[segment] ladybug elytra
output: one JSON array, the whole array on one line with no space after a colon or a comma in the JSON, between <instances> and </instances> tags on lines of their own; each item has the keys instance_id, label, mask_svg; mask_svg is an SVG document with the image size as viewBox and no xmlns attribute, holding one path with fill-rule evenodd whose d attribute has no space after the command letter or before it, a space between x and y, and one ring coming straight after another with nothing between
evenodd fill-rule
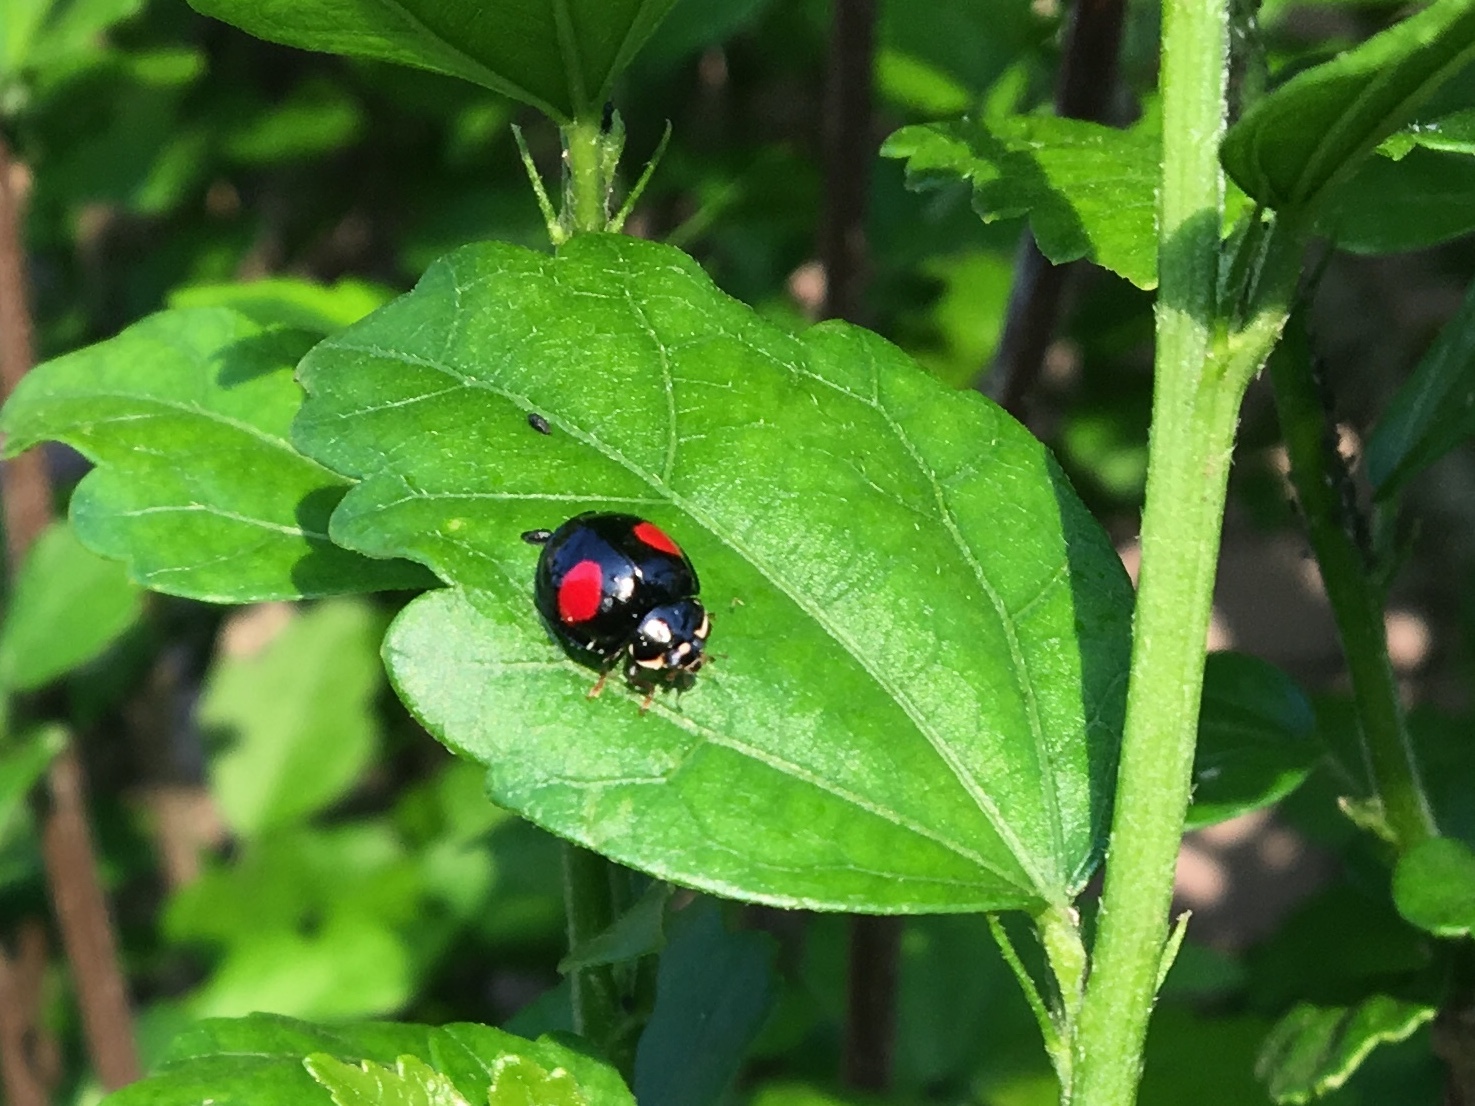
<instances>
[{"instance_id":1,"label":"ladybug elytra","mask_svg":"<svg viewBox=\"0 0 1475 1106\"><path fill-rule=\"evenodd\" d=\"M695 569L677 544L654 523L628 514L588 512L568 520L554 531L536 530L522 534L525 541L542 546L535 577L535 604L551 631L572 656L601 670L601 677L590 695L599 693L608 671L623 659L626 679L649 692L658 678L672 684L697 672L705 662L710 619L697 597L699 585Z\"/></svg>"}]
</instances>

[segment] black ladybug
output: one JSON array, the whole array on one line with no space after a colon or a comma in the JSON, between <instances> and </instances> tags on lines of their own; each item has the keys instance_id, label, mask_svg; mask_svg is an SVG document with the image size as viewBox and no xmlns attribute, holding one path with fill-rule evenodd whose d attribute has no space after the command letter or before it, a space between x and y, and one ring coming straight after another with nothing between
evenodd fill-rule
<instances>
[{"instance_id":1,"label":"black ladybug","mask_svg":"<svg viewBox=\"0 0 1475 1106\"><path fill-rule=\"evenodd\" d=\"M696 597L700 586L693 566L677 544L655 524L630 514L587 512L570 519L554 531L538 530L522 534L525 541L542 545L535 580L535 603L550 629L570 654L602 671L591 695L599 694L609 670L624 657L626 679L650 692L657 677L671 684L689 678L703 666L711 620Z\"/></svg>"}]
</instances>

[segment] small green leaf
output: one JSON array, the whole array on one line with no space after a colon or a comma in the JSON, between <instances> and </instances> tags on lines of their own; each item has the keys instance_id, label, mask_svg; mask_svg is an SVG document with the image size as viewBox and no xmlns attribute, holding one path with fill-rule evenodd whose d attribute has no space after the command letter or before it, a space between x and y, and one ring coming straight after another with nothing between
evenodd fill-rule
<instances>
[{"instance_id":1,"label":"small green leaf","mask_svg":"<svg viewBox=\"0 0 1475 1106\"><path fill-rule=\"evenodd\" d=\"M1159 120L1154 115L1125 131L1075 119L1032 115L909 126L895 133L883 144L882 156L906 159L910 186L923 187L939 178L971 180L974 192L974 206L985 222L1026 215L1043 254L1057 264L1086 257L1146 290L1156 286L1156 191L1161 140Z\"/></svg>"},{"instance_id":2,"label":"small green leaf","mask_svg":"<svg viewBox=\"0 0 1475 1106\"><path fill-rule=\"evenodd\" d=\"M582 1042L563 1043L546 1035L533 1042L494 1028L473 1023L457 1023L432 1031L429 1056L435 1068L451 1077L460 1093L471 1102L487 1101L490 1106L634 1106L635 1100L614 1067L584 1052Z\"/></svg>"},{"instance_id":3,"label":"small green leaf","mask_svg":"<svg viewBox=\"0 0 1475 1106\"><path fill-rule=\"evenodd\" d=\"M1475 854L1462 842L1445 836L1422 841L1400 857L1394 871L1393 890L1394 902L1404 918L1423 929L1441 937L1458 937L1468 935L1475 927Z\"/></svg>"},{"instance_id":4,"label":"small green leaf","mask_svg":"<svg viewBox=\"0 0 1475 1106\"><path fill-rule=\"evenodd\" d=\"M52 760L66 746L67 736L65 728L58 724L47 724L25 732L0 744L0 845L6 841L14 821L23 811L31 789L44 775Z\"/></svg>"},{"instance_id":5,"label":"small green leaf","mask_svg":"<svg viewBox=\"0 0 1475 1106\"><path fill-rule=\"evenodd\" d=\"M299 821L343 796L374 756L378 727L372 704L383 683L378 651L383 622L363 600L341 599L324 603L295 618L260 654L246 658L222 658L210 672L199 709L199 722L222 747L210 760L211 788L225 819L237 835L250 838L269 828Z\"/></svg>"},{"instance_id":6,"label":"small green leaf","mask_svg":"<svg viewBox=\"0 0 1475 1106\"><path fill-rule=\"evenodd\" d=\"M1315 716L1309 701L1291 679L1273 665L1242 653L1213 653L1207 659L1193 775L1194 791L1186 828L1200 828L1276 802L1300 785L1322 754L1314 740Z\"/></svg>"},{"instance_id":7,"label":"small green leaf","mask_svg":"<svg viewBox=\"0 0 1475 1106\"><path fill-rule=\"evenodd\" d=\"M98 50L101 33L111 26L132 16L143 7L143 0L0 0L0 86L23 70L40 70L61 65L76 55Z\"/></svg>"},{"instance_id":8,"label":"small green leaf","mask_svg":"<svg viewBox=\"0 0 1475 1106\"><path fill-rule=\"evenodd\" d=\"M0 687L12 692L37 688L98 656L137 621L142 611L142 592L130 579L123 564L95 555L81 545L71 527L61 521L50 526L27 552L0 630Z\"/></svg>"},{"instance_id":9,"label":"small green leaf","mask_svg":"<svg viewBox=\"0 0 1475 1106\"><path fill-rule=\"evenodd\" d=\"M1100 852L1127 661L1130 591L1118 557L1039 442L987 400L941 387L892 346L859 329L831 323L795 337L721 294L688 257L666 246L615 236L581 235L552 258L496 243L465 247L431 268L415 292L317 348L300 369L310 397L295 428L300 447L337 471L364 477L333 517L333 537L369 554L421 559L458 586L413 602L391 627L384 654L400 695L441 740L488 766L491 797L546 828L666 879L774 903L883 911L998 909L1065 900L1084 883ZM536 553L518 535L593 507L641 512L669 530L694 556L714 618L717 661L690 692L639 712L639 694L611 689L589 701L590 674L552 644L531 605ZM546 415L552 434L531 431L527 412Z\"/></svg>"},{"instance_id":10,"label":"small green leaf","mask_svg":"<svg viewBox=\"0 0 1475 1106\"><path fill-rule=\"evenodd\" d=\"M672 936L660 960L655 1007L638 1043L634 1077L636 1096L641 1106L708 1106L721 1100L763 1024L777 995L773 968L774 944L766 935L749 931L729 932L723 924L719 906L703 900L676 915L671 924Z\"/></svg>"},{"instance_id":11,"label":"small green leaf","mask_svg":"<svg viewBox=\"0 0 1475 1106\"><path fill-rule=\"evenodd\" d=\"M1475 0L1437 0L1427 8L1326 63L1307 69L1253 105L1227 133L1222 148L1223 164L1243 190L1259 202L1276 209L1298 209L1312 204L1333 183L1347 178L1378 145L1414 117L1420 105L1451 75L1475 55Z\"/></svg>"},{"instance_id":12,"label":"small green leaf","mask_svg":"<svg viewBox=\"0 0 1475 1106\"><path fill-rule=\"evenodd\" d=\"M196 9L267 40L311 50L377 59L422 68L467 80L533 106L560 123L598 110L608 97L614 81L676 0L502 0L491 8L477 0L191 0Z\"/></svg>"},{"instance_id":13,"label":"small green leaf","mask_svg":"<svg viewBox=\"0 0 1475 1106\"><path fill-rule=\"evenodd\" d=\"M1416 368L1394 396L1370 436L1366 448L1366 470L1379 499L1389 501L1415 476L1458 444L1475 434L1475 285L1471 285L1457 313L1450 319Z\"/></svg>"},{"instance_id":14,"label":"small green leaf","mask_svg":"<svg viewBox=\"0 0 1475 1106\"><path fill-rule=\"evenodd\" d=\"M304 1059L304 1066L316 1081L328 1089L336 1106L470 1106L467 1100L459 1095L450 1080L413 1056L400 1056L393 1068L370 1061L361 1061L356 1066L323 1053L315 1053Z\"/></svg>"},{"instance_id":15,"label":"small green leaf","mask_svg":"<svg viewBox=\"0 0 1475 1106\"><path fill-rule=\"evenodd\" d=\"M310 1054L325 1053L343 1061L393 1063L399 1055L428 1055L430 1027L377 1022L329 1028L275 1015L255 1014L239 1019L212 1019L194 1025L174 1040L163 1061L150 1076L104 1098L106 1106L268 1106L329 1106L331 1097L306 1071L302 1061Z\"/></svg>"},{"instance_id":16,"label":"small green leaf","mask_svg":"<svg viewBox=\"0 0 1475 1106\"><path fill-rule=\"evenodd\" d=\"M653 882L637 902L622 914L606 929L571 949L558 966L559 972L565 974L595 966L626 962L659 952L665 946L665 913L672 889L668 884Z\"/></svg>"},{"instance_id":17,"label":"small green leaf","mask_svg":"<svg viewBox=\"0 0 1475 1106\"><path fill-rule=\"evenodd\" d=\"M1411 123L1393 134L1378 147L1379 154L1397 161L1416 148L1468 155L1475 154L1475 108L1456 111L1436 118Z\"/></svg>"},{"instance_id":18,"label":"small green leaf","mask_svg":"<svg viewBox=\"0 0 1475 1106\"><path fill-rule=\"evenodd\" d=\"M1404 1040L1437 1013L1433 1005L1409 1002L1378 993L1353 1006L1321 1007L1300 1003L1278 1022L1265 1040L1256 1063L1256 1072L1277 1104L1301 1104L1341 1087L1377 1045Z\"/></svg>"},{"instance_id":19,"label":"small green leaf","mask_svg":"<svg viewBox=\"0 0 1475 1106\"><path fill-rule=\"evenodd\" d=\"M327 538L327 520L349 483L299 454L288 440L288 427L303 397L292 369L316 338L306 332L261 324L224 307L158 313L130 327L117 337L41 365L28 374L0 414L11 456L44 439L65 441L99 465L77 486L70 515L80 541L98 553L128 561L133 577L153 590L216 602L292 599L344 592L433 586L434 580L423 569L400 562L368 559L338 547Z\"/></svg>"}]
</instances>

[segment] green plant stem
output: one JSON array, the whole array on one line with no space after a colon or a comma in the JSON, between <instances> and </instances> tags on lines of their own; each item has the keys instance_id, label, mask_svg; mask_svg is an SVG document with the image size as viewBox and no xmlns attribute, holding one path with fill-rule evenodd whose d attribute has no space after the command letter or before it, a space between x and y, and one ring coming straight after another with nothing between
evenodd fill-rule
<instances>
[{"instance_id":1,"label":"green plant stem","mask_svg":"<svg viewBox=\"0 0 1475 1106\"><path fill-rule=\"evenodd\" d=\"M602 1050L627 1077L633 1069L633 1051L626 1049L625 1019L619 989L611 964L577 968L570 974L574 1030ZM616 917L610 862L570 842L563 846L563 884L569 949L574 949L610 927Z\"/></svg>"},{"instance_id":2,"label":"green plant stem","mask_svg":"<svg viewBox=\"0 0 1475 1106\"><path fill-rule=\"evenodd\" d=\"M1329 435L1328 415L1312 374L1310 359L1283 348L1271 361L1270 373L1293 482L1336 624L1350 676L1370 782L1398 848L1403 851L1438 832L1418 771L1388 652L1381 594L1370 576L1365 554L1353 536L1341 493L1346 478Z\"/></svg>"},{"instance_id":3,"label":"green plant stem","mask_svg":"<svg viewBox=\"0 0 1475 1106\"><path fill-rule=\"evenodd\" d=\"M1212 359L1223 186L1216 150L1223 132L1227 51L1224 3L1170 0L1163 5L1161 89L1164 131L1162 181L1159 197L1159 275L1155 387L1130 684L1108 863L1092 965L1074 1043L1076 1083L1066 1090L1080 1106L1130 1106L1139 1080L1146 1029L1166 938L1174 867L1188 798L1208 624L1228 471L1243 382L1218 370Z\"/></svg>"},{"instance_id":4,"label":"green plant stem","mask_svg":"<svg viewBox=\"0 0 1475 1106\"><path fill-rule=\"evenodd\" d=\"M563 129L567 175L567 185L564 196L563 216L565 227L570 234L598 232L605 229L608 221L609 182L604 171L601 120L596 116L576 118Z\"/></svg>"}]
</instances>

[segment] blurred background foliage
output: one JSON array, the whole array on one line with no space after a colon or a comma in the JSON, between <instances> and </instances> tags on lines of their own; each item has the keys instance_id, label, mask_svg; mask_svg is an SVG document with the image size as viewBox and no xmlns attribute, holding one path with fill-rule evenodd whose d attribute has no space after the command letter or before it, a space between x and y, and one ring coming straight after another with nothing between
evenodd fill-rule
<instances>
[{"instance_id":1,"label":"blurred background foliage","mask_svg":"<svg viewBox=\"0 0 1475 1106\"><path fill-rule=\"evenodd\" d=\"M387 689L376 652L396 596L226 611L138 592L62 533L34 555L69 558L110 645L98 654L37 659L26 640L20 584L0 647L0 679L82 734L93 814L137 1010L145 1065L191 1019L266 1010L326 1021L372 1016L507 1023L527 1033L567 1023L557 966L564 949L556 842L484 801L479 773L421 734ZM409 286L433 259L465 240L498 239L546 249L544 230L508 128L520 121L546 174L557 173L553 127L498 96L430 74L274 47L197 16L180 0L0 1L0 121L27 176L27 232L40 358L99 340L165 304L291 302L321 327L343 325ZM814 235L824 196L819 144L829 6L817 0L681 0L617 89L633 166L672 128L671 144L628 229L690 250L727 291L794 327L813 317L819 300ZM1332 759L1281 807L1275 829L1198 843L1221 885L1183 894L1202 916L1170 978L1153 1030L1143 1102L1268 1102L1251 1072L1264 1033L1297 1001L1343 1002L1377 979L1417 992L1429 945L1386 905L1386 869L1334 809L1342 784ZM875 326L944 380L963 388L983 382L1002 331L1021 224L980 222L963 186L911 193L897 162L871 165L869 310ZM898 1101L1011 1105L1054 1101L1054 1081L1030 1016L980 917L930 917L905 924L896 1061ZM1151 296L1104 272L1080 270L1030 410L1031 427L1053 447L1086 501L1128 545L1142 492L1151 382ZM1446 827L1475 828L1468 745L1475 592L1468 589L1475 521L1475 454L1456 450L1411 488L1404 516L1409 556L1393 598L1408 635L1393 643ZM875 143L904 123L1035 107L1050 99L1062 15L1053 0L885 0L877 36ZM1333 747L1347 717L1334 638L1296 528L1268 396L1252 388L1233 485L1220 613L1222 641L1273 660L1318 695L1318 735ZM1325 267L1311 325L1350 453L1456 307L1475 267L1469 241L1383 256L1377 235L1398 212L1351 219L1361 254L1337 253ZM715 948L744 926L772 932L761 953L736 954L729 983L757 1036L730 1101L799 1106L834 1102L844 998L843 919L728 909L725 927L686 926ZM0 937L48 913L35 822L23 796L55 743L45 730L17 736L0 755ZM1389 22L1399 4L1278 2L1263 9L1274 70L1307 64ZM1377 1052L1333 1101L1435 1103L1440 1084L1425 1031ZM60 1102L94 1098L66 974L55 952L43 985ZM1150 98L1156 54L1156 5L1132 3L1114 119L1129 122ZM1431 170L1431 186L1462 230L1475 202ZM49 459L68 487L82 462L59 449ZM1266 833L1289 834L1291 857L1267 861ZM1274 894L1241 874L1257 864L1282 878Z\"/></svg>"}]
</instances>

